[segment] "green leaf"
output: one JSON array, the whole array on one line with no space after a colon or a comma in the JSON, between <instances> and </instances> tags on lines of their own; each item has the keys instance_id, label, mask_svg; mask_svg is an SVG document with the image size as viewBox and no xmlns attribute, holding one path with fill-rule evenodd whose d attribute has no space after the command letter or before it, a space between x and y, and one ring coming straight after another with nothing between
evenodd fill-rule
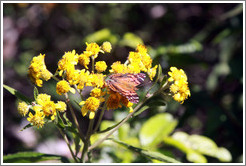
<instances>
[{"instance_id":1,"label":"green leaf","mask_svg":"<svg viewBox=\"0 0 246 166\"><path fill-rule=\"evenodd\" d=\"M28 124L19 131L22 131L33 126L30 122L29 124Z\"/></svg>"},{"instance_id":2,"label":"green leaf","mask_svg":"<svg viewBox=\"0 0 246 166\"><path fill-rule=\"evenodd\" d=\"M31 104L32 100L21 93L13 88L10 87L6 85L4 85L2 86L12 94L14 95L19 99L27 103L27 104Z\"/></svg>"},{"instance_id":3,"label":"green leaf","mask_svg":"<svg viewBox=\"0 0 246 166\"><path fill-rule=\"evenodd\" d=\"M118 39L117 38L115 35L113 35L109 29L105 28L106 29L102 29L91 34L85 37L83 41L86 42L90 43L93 42L99 43L101 42L108 41L112 43L112 44L117 42Z\"/></svg>"},{"instance_id":4,"label":"green leaf","mask_svg":"<svg viewBox=\"0 0 246 166\"><path fill-rule=\"evenodd\" d=\"M149 158L154 159L165 162L172 163L180 163L180 162L170 157L164 155L158 152L149 151L136 147L129 145L121 141L113 139L108 139L111 140L116 143L121 145L129 150L130 150L134 152L139 153L139 154Z\"/></svg>"},{"instance_id":5,"label":"green leaf","mask_svg":"<svg viewBox=\"0 0 246 166\"><path fill-rule=\"evenodd\" d=\"M187 158L188 161L196 163L207 163L207 159L202 155L199 153L192 150L190 150L187 154L186 158Z\"/></svg>"},{"instance_id":6,"label":"green leaf","mask_svg":"<svg viewBox=\"0 0 246 166\"><path fill-rule=\"evenodd\" d=\"M68 159L62 156L57 155L53 155L41 153L35 152L17 152L19 153L11 154L3 156L3 162L6 163L31 163L43 161L52 160L58 160L64 163L68 163L69 161Z\"/></svg>"},{"instance_id":7,"label":"green leaf","mask_svg":"<svg viewBox=\"0 0 246 166\"><path fill-rule=\"evenodd\" d=\"M217 158L222 162L231 162L232 158L232 157L230 153L226 148L221 147L219 148L218 149L216 154L216 158Z\"/></svg>"},{"instance_id":8,"label":"green leaf","mask_svg":"<svg viewBox=\"0 0 246 166\"><path fill-rule=\"evenodd\" d=\"M152 148L154 147L162 141L163 137L168 135L173 131L177 124L177 120L174 119L171 114L167 113L162 113L152 117L147 121L144 123L140 131L140 133L139 135L141 144L146 147Z\"/></svg>"},{"instance_id":9,"label":"green leaf","mask_svg":"<svg viewBox=\"0 0 246 166\"><path fill-rule=\"evenodd\" d=\"M38 87L34 86L34 99L37 100L37 97L39 93L37 88Z\"/></svg>"},{"instance_id":10,"label":"green leaf","mask_svg":"<svg viewBox=\"0 0 246 166\"><path fill-rule=\"evenodd\" d=\"M133 114L133 116L137 116L149 108L150 107L146 105L146 106L141 107L138 111Z\"/></svg>"},{"instance_id":11,"label":"green leaf","mask_svg":"<svg viewBox=\"0 0 246 166\"><path fill-rule=\"evenodd\" d=\"M183 132L176 132L170 137L164 137L163 141L167 144L174 146L179 149L183 151L187 156L187 160L191 161L192 162L205 162L205 160L203 156L202 158L202 154L213 157L218 158L220 161L225 162L230 162L232 158L230 152L226 149L222 147L218 148L215 142L209 138L204 136L198 135L188 135L187 133Z\"/></svg>"},{"instance_id":12,"label":"green leaf","mask_svg":"<svg viewBox=\"0 0 246 166\"><path fill-rule=\"evenodd\" d=\"M142 44L143 44L143 40L138 36L133 33L128 33L130 32L124 34L123 39L118 43L122 46L127 46L135 49L137 46L137 45Z\"/></svg>"}]
</instances>

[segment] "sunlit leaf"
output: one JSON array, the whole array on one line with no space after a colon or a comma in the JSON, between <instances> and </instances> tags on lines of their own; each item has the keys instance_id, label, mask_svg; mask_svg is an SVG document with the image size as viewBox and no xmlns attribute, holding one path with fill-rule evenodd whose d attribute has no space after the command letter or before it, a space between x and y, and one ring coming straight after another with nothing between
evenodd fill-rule
<instances>
[{"instance_id":1,"label":"sunlit leaf","mask_svg":"<svg viewBox=\"0 0 246 166\"><path fill-rule=\"evenodd\" d=\"M165 113L161 113L163 114L159 114L152 117L144 123L140 131L140 133L139 135L141 144L146 147L153 147L162 141L163 137L168 135L173 131L177 124L177 120L174 119L171 114Z\"/></svg>"},{"instance_id":2,"label":"sunlit leaf","mask_svg":"<svg viewBox=\"0 0 246 166\"><path fill-rule=\"evenodd\" d=\"M136 147L129 145L121 141L113 139L109 139L111 140L116 143L117 143L134 152L139 153L139 154L149 158L154 159L165 162L172 163L180 163L180 162L168 156L166 156L158 152L150 151L146 150Z\"/></svg>"},{"instance_id":3,"label":"sunlit leaf","mask_svg":"<svg viewBox=\"0 0 246 166\"><path fill-rule=\"evenodd\" d=\"M31 163L43 161L55 160L58 161L65 163L67 163L70 161L66 158L58 155L53 155L41 153L35 152L17 152L19 153L11 154L3 156L3 162L6 163Z\"/></svg>"},{"instance_id":4,"label":"sunlit leaf","mask_svg":"<svg viewBox=\"0 0 246 166\"><path fill-rule=\"evenodd\" d=\"M138 36L133 33L128 33L130 32L126 33L125 33L123 37L123 39L118 43L122 46L127 46L135 49L136 48L138 44L143 44L143 40Z\"/></svg>"}]
</instances>

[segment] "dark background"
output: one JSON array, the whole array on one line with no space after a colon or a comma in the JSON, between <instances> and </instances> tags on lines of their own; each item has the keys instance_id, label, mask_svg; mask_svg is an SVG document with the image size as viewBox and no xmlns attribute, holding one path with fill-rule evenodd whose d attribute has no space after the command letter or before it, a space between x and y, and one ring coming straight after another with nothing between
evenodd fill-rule
<instances>
[{"instance_id":1,"label":"dark background","mask_svg":"<svg viewBox=\"0 0 246 166\"><path fill-rule=\"evenodd\" d=\"M232 154L233 162L242 162L243 152L243 52L243 20L242 5L229 3L209 4L204 3L164 4L79 4L3 4L3 83L18 90L27 96L33 97L33 86L27 76L27 70L32 58L40 53L46 54L45 60L47 67L53 74L56 70L58 61L66 51L76 50L81 53L85 48L85 42L89 35L104 29L111 35L95 39L100 45L104 40L112 41L113 51L111 55L99 57L110 65L116 60L125 61L130 50L135 50L129 45L119 42L127 32L133 33L141 38L145 44L151 48L150 54L154 60L162 65L163 73L167 73L170 66L176 66L183 69L187 75L192 96L182 104L168 109L179 121L178 129L188 133L205 135L215 141L217 145L227 148ZM39 130L18 131L28 123L17 113L17 99L4 89L3 94L3 150L4 154L14 153L19 151L45 149L41 146L44 141L46 145L55 145L60 148L56 152L66 156L68 152L64 152L67 148L62 141L52 141L51 138L60 137L56 129L51 125ZM54 100L62 99L55 92L52 81L48 81L40 92L46 92L52 95ZM210 158L208 162L219 162ZM106 118L110 119L111 113ZM46 140L50 140L47 144Z\"/></svg>"}]
</instances>

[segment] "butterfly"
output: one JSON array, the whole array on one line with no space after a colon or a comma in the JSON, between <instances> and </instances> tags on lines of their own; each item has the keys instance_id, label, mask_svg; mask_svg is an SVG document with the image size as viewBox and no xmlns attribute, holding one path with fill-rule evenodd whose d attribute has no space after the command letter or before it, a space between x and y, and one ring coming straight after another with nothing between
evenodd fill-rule
<instances>
[{"instance_id":1,"label":"butterfly","mask_svg":"<svg viewBox=\"0 0 246 166\"><path fill-rule=\"evenodd\" d=\"M113 74L107 77L106 82L107 85L112 91L117 92L128 99L129 101L133 103L137 103L139 102L139 98L137 92L136 94L136 90L138 90L137 86L141 85L143 83L146 76L144 73L132 74L126 74L116 73L118 74Z\"/></svg>"}]
</instances>

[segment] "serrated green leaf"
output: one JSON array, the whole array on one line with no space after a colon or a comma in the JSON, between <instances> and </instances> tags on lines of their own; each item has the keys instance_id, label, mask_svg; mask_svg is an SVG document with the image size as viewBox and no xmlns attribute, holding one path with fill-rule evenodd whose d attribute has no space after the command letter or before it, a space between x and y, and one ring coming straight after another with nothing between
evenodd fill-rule
<instances>
[{"instance_id":1,"label":"serrated green leaf","mask_svg":"<svg viewBox=\"0 0 246 166\"><path fill-rule=\"evenodd\" d=\"M180 163L180 162L170 157L164 155L158 152L149 151L136 147L135 147L131 145L129 145L121 141L113 139L108 139L111 140L116 143L119 144L132 151L135 152L139 153L139 154L149 158L154 159L165 162L172 163Z\"/></svg>"},{"instance_id":2,"label":"serrated green leaf","mask_svg":"<svg viewBox=\"0 0 246 166\"><path fill-rule=\"evenodd\" d=\"M30 105L32 101L32 100L21 93L13 88L10 87L6 85L4 85L2 86L12 94L14 95L19 99L25 102Z\"/></svg>"},{"instance_id":3,"label":"serrated green leaf","mask_svg":"<svg viewBox=\"0 0 246 166\"><path fill-rule=\"evenodd\" d=\"M34 94L34 99L36 100L39 93L37 88L38 87L34 86L34 92L33 90Z\"/></svg>"},{"instance_id":4,"label":"serrated green leaf","mask_svg":"<svg viewBox=\"0 0 246 166\"><path fill-rule=\"evenodd\" d=\"M6 163L31 163L43 161L54 160L58 160L64 163L68 163L69 161L68 159L62 156L57 155L53 155L41 153L35 152L17 152L19 153L11 154L3 156L3 162Z\"/></svg>"},{"instance_id":5,"label":"serrated green leaf","mask_svg":"<svg viewBox=\"0 0 246 166\"><path fill-rule=\"evenodd\" d=\"M140 131L140 133L139 135L141 144L146 147L153 148L162 141L163 137L167 136L168 135L173 131L177 124L177 120L174 119L171 114L167 113L161 113L150 118L149 120L144 123Z\"/></svg>"}]
</instances>

